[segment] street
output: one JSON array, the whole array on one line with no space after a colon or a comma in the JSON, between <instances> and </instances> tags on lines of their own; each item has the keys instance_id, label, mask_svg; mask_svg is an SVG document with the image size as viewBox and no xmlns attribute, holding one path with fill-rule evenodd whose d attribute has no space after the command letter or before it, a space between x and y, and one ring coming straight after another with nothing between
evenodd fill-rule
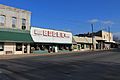
<instances>
[{"instance_id":1,"label":"street","mask_svg":"<svg viewBox=\"0 0 120 80\"><path fill-rule=\"evenodd\" d=\"M16 58L0 59L0 80L120 80L120 51L119 49L115 49L117 50L103 51L85 52L78 52L67 54L56 55L44 56L31 56Z\"/></svg>"}]
</instances>

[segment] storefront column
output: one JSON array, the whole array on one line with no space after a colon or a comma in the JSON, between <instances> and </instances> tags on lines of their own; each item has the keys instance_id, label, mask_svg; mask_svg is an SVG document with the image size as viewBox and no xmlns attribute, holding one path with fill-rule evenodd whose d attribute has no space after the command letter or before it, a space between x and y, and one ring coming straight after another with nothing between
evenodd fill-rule
<instances>
[{"instance_id":1,"label":"storefront column","mask_svg":"<svg viewBox=\"0 0 120 80\"><path fill-rule=\"evenodd\" d=\"M22 54L24 54L24 44L22 44Z\"/></svg>"},{"instance_id":2,"label":"storefront column","mask_svg":"<svg viewBox=\"0 0 120 80\"><path fill-rule=\"evenodd\" d=\"M84 50L88 49L86 48L86 44L84 44Z\"/></svg>"},{"instance_id":3,"label":"storefront column","mask_svg":"<svg viewBox=\"0 0 120 80\"><path fill-rule=\"evenodd\" d=\"M94 48L92 49L96 50L96 40L94 36L93 43Z\"/></svg>"},{"instance_id":4,"label":"storefront column","mask_svg":"<svg viewBox=\"0 0 120 80\"><path fill-rule=\"evenodd\" d=\"M30 44L28 44L27 47L27 53L30 54Z\"/></svg>"},{"instance_id":5,"label":"storefront column","mask_svg":"<svg viewBox=\"0 0 120 80\"><path fill-rule=\"evenodd\" d=\"M110 43L109 48L110 50L112 47L111 48L112 44Z\"/></svg>"},{"instance_id":6,"label":"storefront column","mask_svg":"<svg viewBox=\"0 0 120 80\"><path fill-rule=\"evenodd\" d=\"M103 46L103 42L101 42L101 50L104 49Z\"/></svg>"},{"instance_id":7,"label":"storefront column","mask_svg":"<svg viewBox=\"0 0 120 80\"><path fill-rule=\"evenodd\" d=\"M15 54L16 50L16 43L13 43L13 54Z\"/></svg>"}]
</instances>

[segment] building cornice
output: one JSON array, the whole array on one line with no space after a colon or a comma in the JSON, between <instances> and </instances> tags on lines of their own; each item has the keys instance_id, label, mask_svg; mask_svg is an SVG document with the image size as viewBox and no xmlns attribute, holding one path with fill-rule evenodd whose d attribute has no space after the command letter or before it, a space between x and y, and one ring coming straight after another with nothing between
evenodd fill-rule
<instances>
[{"instance_id":1,"label":"building cornice","mask_svg":"<svg viewBox=\"0 0 120 80\"><path fill-rule=\"evenodd\" d=\"M8 6L1 4L0 5L0 9L6 9L12 11L21 12L31 14L31 12L26 10L21 9Z\"/></svg>"}]
</instances>

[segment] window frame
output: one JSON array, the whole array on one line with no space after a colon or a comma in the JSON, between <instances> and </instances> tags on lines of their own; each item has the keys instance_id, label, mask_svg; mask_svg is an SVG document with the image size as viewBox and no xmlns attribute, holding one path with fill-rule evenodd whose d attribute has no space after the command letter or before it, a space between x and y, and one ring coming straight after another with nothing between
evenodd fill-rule
<instances>
[{"instance_id":1,"label":"window frame","mask_svg":"<svg viewBox=\"0 0 120 80\"><path fill-rule=\"evenodd\" d=\"M3 20L4 20L3 22L1 18L0 20L0 26L4 26L5 25L6 17L5 15L0 15L0 18L4 17Z\"/></svg>"},{"instance_id":2,"label":"window frame","mask_svg":"<svg viewBox=\"0 0 120 80\"><path fill-rule=\"evenodd\" d=\"M17 17L12 17L12 28L16 28L17 22ZM15 21L15 22L14 23L14 21ZM14 25L14 26L13 27L13 25Z\"/></svg>"},{"instance_id":3,"label":"window frame","mask_svg":"<svg viewBox=\"0 0 120 80\"><path fill-rule=\"evenodd\" d=\"M26 21L28 21L24 18L22 18L22 30L26 30Z\"/></svg>"}]
</instances>

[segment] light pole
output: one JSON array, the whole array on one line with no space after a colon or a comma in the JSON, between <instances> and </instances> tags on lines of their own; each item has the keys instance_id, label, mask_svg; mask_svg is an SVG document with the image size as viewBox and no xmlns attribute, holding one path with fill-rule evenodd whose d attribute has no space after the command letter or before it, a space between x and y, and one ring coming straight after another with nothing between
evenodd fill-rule
<instances>
[{"instance_id":1,"label":"light pole","mask_svg":"<svg viewBox=\"0 0 120 80\"><path fill-rule=\"evenodd\" d=\"M110 34L111 30L110 32L110 26L108 26L109 38L109 43L110 41Z\"/></svg>"},{"instance_id":2,"label":"light pole","mask_svg":"<svg viewBox=\"0 0 120 80\"><path fill-rule=\"evenodd\" d=\"M94 26L95 25L91 24L92 32L92 50L94 50L94 35L93 30Z\"/></svg>"}]
</instances>

